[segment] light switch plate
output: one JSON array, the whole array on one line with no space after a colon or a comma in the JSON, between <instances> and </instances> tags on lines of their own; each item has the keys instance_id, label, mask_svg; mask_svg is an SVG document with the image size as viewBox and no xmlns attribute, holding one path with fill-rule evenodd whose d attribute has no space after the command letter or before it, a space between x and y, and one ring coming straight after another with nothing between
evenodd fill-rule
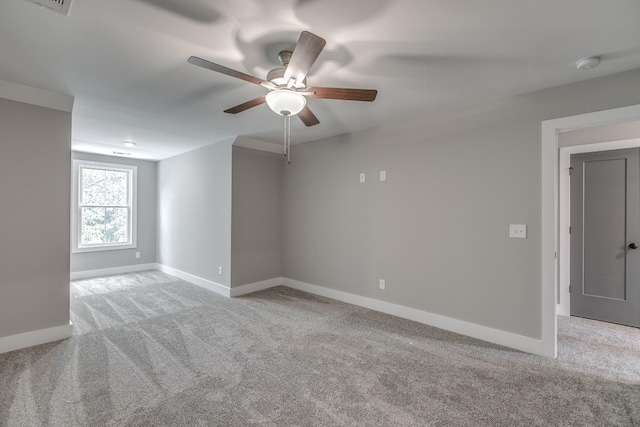
<instances>
[{"instance_id":1,"label":"light switch plate","mask_svg":"<svg viewBox=\"0 0 640 427\"><path fill-rule=\"evenodd\" d=\"M524 224L510 224L510 232L509 237L514 238L526 238L527 236L527 226Z\"/></svg>"},{"instance_id":2,"label":"light switch plate","mask_svg":"<svg viewBox=\"0 0 640 427\"><path fill-rule=\"evenodd\" d=\"M366 180L365 173L360 173L360 183L364 183Z\"/></svg>"}]
</instances>

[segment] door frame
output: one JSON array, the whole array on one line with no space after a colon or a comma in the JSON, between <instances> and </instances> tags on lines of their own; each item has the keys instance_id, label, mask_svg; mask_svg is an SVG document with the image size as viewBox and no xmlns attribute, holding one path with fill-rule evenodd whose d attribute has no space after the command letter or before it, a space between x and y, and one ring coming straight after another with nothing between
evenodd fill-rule
<instances>
[{"instance_id":1,"label":"door frame","mask_svg":"<svg viewBox=\"0 0 640 427\"><path fill-rule=\"evenodd\" d=\"M542 121L541 126L541 165L542 169L541 178L542 190L541 197L541 304L541 354L553 358L557 358L557 310L559 278L560 273L559 262L561 255L559 229L561 216L560 211L560 185L559 172L561 151L558 146L558 133L566 131L601 125L640 120L640 104L626 107Z\"/></svg>"}]
</instances>

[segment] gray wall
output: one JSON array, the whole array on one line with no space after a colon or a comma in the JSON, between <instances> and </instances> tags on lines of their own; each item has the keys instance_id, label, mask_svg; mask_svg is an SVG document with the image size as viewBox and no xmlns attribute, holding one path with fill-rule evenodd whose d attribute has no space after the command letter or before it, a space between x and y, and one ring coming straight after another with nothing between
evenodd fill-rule
<instances>
[{"instance_id":1,"label":"gray wall","mask_svg":"<svg viewBox=\"0 0 640 427\"><path fill-rule=\"evenodd\" d=\"M541 121L640 103L640 69L629 72L514 97L498 101L294 146L294 164L284 168L283 181L283 247L284 277L394 303L534 338L541 337ZM509 223L528 224L528 239L509 239ZM387 170L387 182L380 182L377 177L380 170ZM367 173L367 182L360 185L358 178L361 172ZM386 290L377 289L380 277L386 280Z\"/></svg>"},{"instance_id":2,"label":"gray wall","mask_svg":"<svg viewBox=\"0 0 640 427\"><path fill-rule=\"evenodd\" d=\"M2 150L0 157L0 337L10 336L15 334L69 324L70 183L71 171L71 113L64 112L0 98L0 146Z\"/></svg>"},{"instance_id":3,"label":"gray wall","mask_svg":"<svg viewBox=\"0 0 640 427\"><path fill-rule=\"evenodd\" d=\"M282 155L233 146L232 164L232 215L231 272L232 286L247 284L282 276L281 214L282 210L282 167L284 162Z\"/></svg>"},{"instance_id":4,"label":"gray wall","mask_svg":"<svg viewBox=\"0 0 640 427\"><path fill-rule=\"evenodd\" d=\"M151 263L156 263L156 222L157 200L157 173L156 162L77 152L72 152L72 158L76 159L137 166L137 248L133 249L112 250L106 251L77 253L71 254L71 271L74 272ZM135 259L135 252L140 252L141 258Z\"/></svg>"},{"instance_id":5,"label":"gray wall","mask_svg":"<svg viewBox=\"0 0 640 427\"><path fill-rule=\"evenodd\" d=\"M231 209L231 192L232 138L185 154L158 162L158 213L157 236L157 261L162 264L199 277L230 287ZM223 276L218 276L218 266L223 266Z\"/></svg>"}]
</instances>

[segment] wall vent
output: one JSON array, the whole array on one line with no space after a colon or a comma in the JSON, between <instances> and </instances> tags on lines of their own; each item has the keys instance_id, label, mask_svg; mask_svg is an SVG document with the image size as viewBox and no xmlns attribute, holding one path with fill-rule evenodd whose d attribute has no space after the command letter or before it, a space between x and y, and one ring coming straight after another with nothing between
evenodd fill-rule
<instances>
[{"instance_id":1,"label":"wall vent","mask_svg":"<svg viewBox=\"0 0 640 427\"><path fill-rule=\"evenodd\" d=\"M71 4L71 0L26 0L32 3L36 4L44 8L49 9L64 15L68 15Z\"/></svg>"}]
</instances>

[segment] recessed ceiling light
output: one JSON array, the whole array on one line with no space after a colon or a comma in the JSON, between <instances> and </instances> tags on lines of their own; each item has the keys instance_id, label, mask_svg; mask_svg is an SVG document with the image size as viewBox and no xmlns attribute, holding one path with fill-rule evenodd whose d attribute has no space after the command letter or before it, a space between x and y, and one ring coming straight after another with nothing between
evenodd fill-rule
<instances>
[{"instance_id":1,"label":"recessed ceiling light","mask_svg":"<svg viewBox=\"0 0 640 427\"><path fill-rule=\"evenodd\" d=\"M135 147L136 145L136 143L131 141L124 141L123 144L128 147Z\"/></svg>"},{"instance_id":2,"label":"recessed ceiling light","mask_svg":"<svg viewBox=\"0 0 640 427\"><path fill-rule=\"evenodd\" d=\"M588 57L581 59L580 60L576 62L576 68L579 70L588 70L597 67L600 63L601 62L601 58L597 56L592 56L594 57Z\"/></svg>"}]
</instances>

